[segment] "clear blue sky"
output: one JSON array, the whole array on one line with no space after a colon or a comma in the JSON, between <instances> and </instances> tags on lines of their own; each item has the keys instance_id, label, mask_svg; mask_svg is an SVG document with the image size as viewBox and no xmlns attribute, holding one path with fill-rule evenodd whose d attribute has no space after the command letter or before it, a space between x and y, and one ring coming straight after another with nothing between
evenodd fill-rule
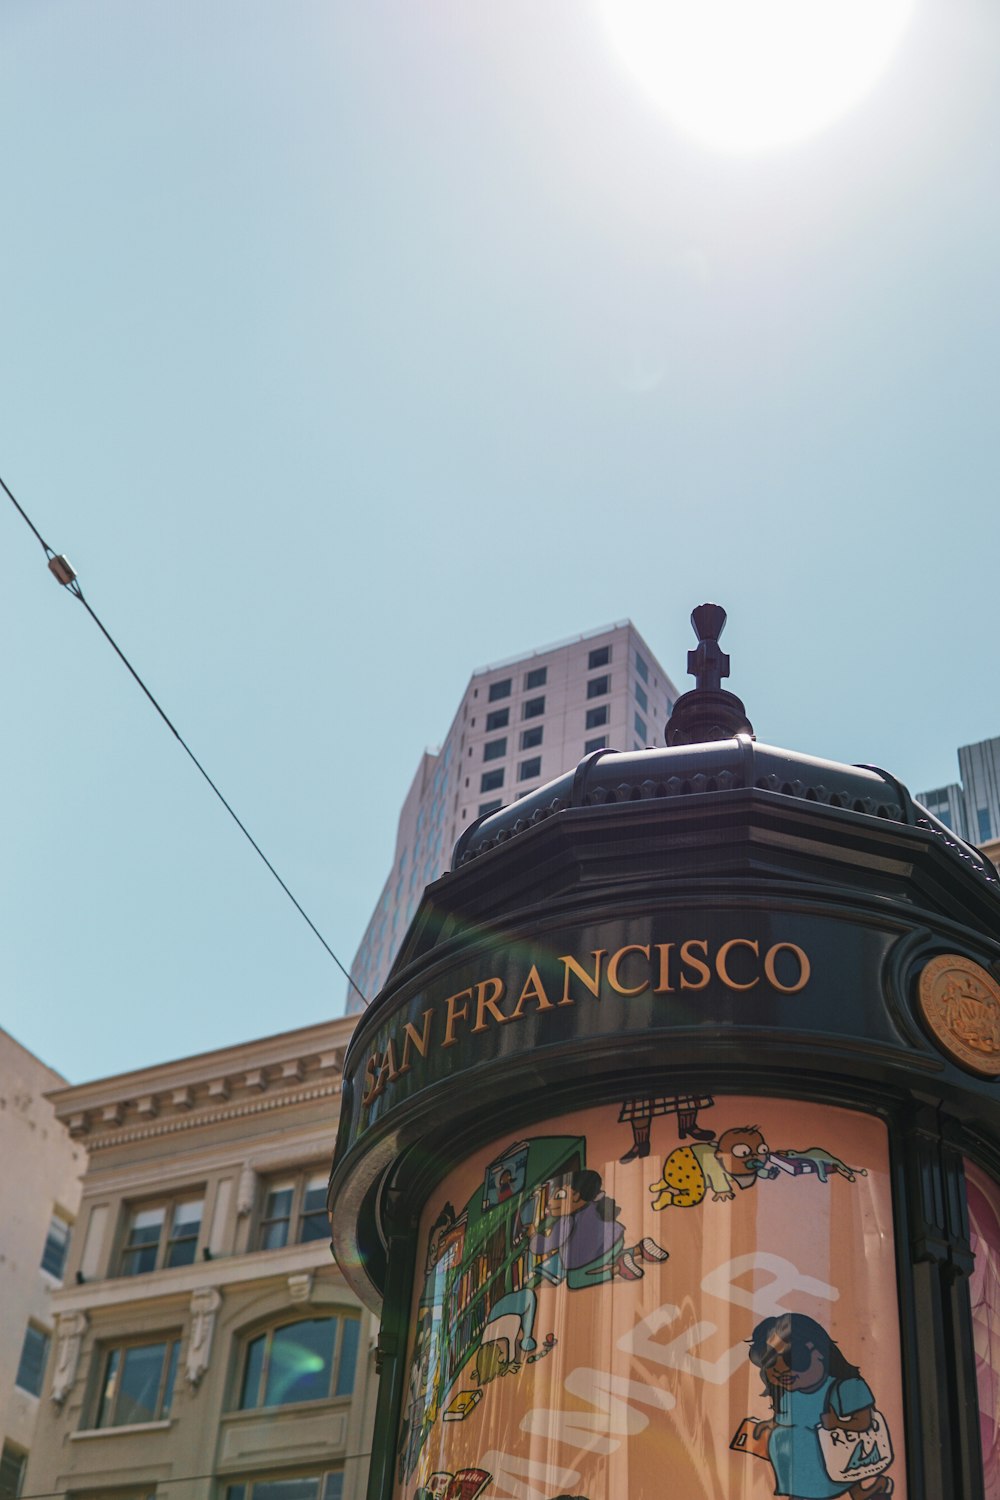
<instances>
[{"instance_id":1,"label":"clear blue sky","mask_svg":"<svg viewBox=\"0 0 1000 1500\"><path fill-rule=\"evenodd\" d=\"M590 0L334 4L327 0L6 0L0 11L2 337L0 341L0 471L53 547L71 557L87 596L344 961L351 958L390 864L397 813L422 748L440 742L473 667L629 615L680 680L696 602L725 603L734 677L762 740L891 769L916 791L955 778L957 745L1000 733L996 662L1000 9L990 0L923 1L890 68L862 103L812 140L754 157L719 155L679 133L629 76ZM5 498L1 512L3 1026L75 1082L341 1014L345 984L78 605L50 577L37 544Z\"/></svg>"}]
</instances>

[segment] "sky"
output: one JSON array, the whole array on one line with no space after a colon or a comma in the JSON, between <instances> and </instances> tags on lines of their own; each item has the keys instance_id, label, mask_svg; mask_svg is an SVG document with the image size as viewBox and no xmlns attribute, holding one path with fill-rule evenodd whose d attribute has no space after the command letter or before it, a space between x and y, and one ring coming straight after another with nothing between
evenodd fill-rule
<instances>
[{"instance_id":1,"label":"sky","mask_svg":"<svg viewBox=\"0 0 1000 1500\"><path fill-rule=\"evenodd\" d=\"M860 101L809 138L755 152L710 148L651 96L616 47L599 0L354 0L5 0L0 10L1 201L0 473L52 549L70 557L87 599L340 958L349 964L391 864L397 815L423 748L440 744L473 669L629 616L682 686L693 606L708 598L727 607L732 678L762 741L891 770L915 792L957 779L957 746L1000 734L995 635L1000 297L1000 8L989 0L920 0L887 67ZM50 575L37 540L0 494L0 619L3 635L1 1026L75 1083L342 1015L346 983L79 605Z\"/></svg>"}]
</instances>

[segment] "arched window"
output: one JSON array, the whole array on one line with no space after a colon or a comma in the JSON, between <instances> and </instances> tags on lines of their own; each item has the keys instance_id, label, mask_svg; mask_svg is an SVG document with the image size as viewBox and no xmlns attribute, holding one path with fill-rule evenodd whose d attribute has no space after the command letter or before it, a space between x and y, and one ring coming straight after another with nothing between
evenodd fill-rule
<instances>
[{"instance_id":1,"label":"arched window","mask_svg":"<svg viewBox=\"0 0 1000 1500\"><path fill-rule=\"evenodd\" d=\"M238 1403L240 1409L281 1406L350 1395L353 1391L360 1324L358 1318L329 1316L296 1321L273 1327L253 1338L246 1345Z\"/></svg>"}]
</instances>

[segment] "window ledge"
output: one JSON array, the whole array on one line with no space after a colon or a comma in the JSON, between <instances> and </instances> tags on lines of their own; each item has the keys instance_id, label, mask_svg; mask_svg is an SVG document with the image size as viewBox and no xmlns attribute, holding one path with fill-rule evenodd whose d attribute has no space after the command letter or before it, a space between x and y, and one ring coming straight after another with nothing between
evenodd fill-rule
<instances>
[{"instance_id":1,"label":"window ledge","mask_svg":"<svg viewBox=\"0 0 1000 1500\"><path fill-rule=\"evenodd\" d=\"M151 1422L130 1424L120 1426L78 1430L70 1434L70 1441L84 1440L135 1433L145 1433L168 1430L173 1424L174 1419L170 1418Z\"/></svg>"},{"instance_id":2,"label":"window ledge","mask_svg":"<svg viewBox=\"0 0 1000 1500\"><path fill-rule=\"evenodd\" d=\"M344 1409L350 1406L353 1395L322 1397L314 1400L276 1405L234 1409L219 1413L219 1421L234 1422L259 1420L263 1417L270 1419L285 1413L296 1413L300 1415L323 1409Z\"/></svg>"}]
</instances>

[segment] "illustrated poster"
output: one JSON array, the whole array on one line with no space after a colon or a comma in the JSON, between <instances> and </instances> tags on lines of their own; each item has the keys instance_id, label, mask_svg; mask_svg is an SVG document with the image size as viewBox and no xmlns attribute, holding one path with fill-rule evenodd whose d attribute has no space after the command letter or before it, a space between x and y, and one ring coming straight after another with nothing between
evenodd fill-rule
<instances>
[{"instance_id":1,"label":"illustrated poster","mask_svg":"<svg viewBox=\"0 0 1000 1500\"><path fill-rule=\"evenodd\" d=\"M875 1116L811 1103L708 1094L635 1098L567 1115L495 1141L450 1175L432 1197L422 1219L396 1469L395 1500L760 1500L776 1494L806 1500L906 1494L896 1282L886 1130Z\"/></svg>"},{"instance_id":2,"label":"illustrated poster","mask_svg":"<svg viewBox=\"0 0 1000 1500\"><path fill-rule=\"evenodd\" d=\"M978 1389L985 1500L1000 1500L1000 1189L975 1164L965 1161L971 1240L975 1261L970 1287Z\"/></svg>"}]
</instances>

